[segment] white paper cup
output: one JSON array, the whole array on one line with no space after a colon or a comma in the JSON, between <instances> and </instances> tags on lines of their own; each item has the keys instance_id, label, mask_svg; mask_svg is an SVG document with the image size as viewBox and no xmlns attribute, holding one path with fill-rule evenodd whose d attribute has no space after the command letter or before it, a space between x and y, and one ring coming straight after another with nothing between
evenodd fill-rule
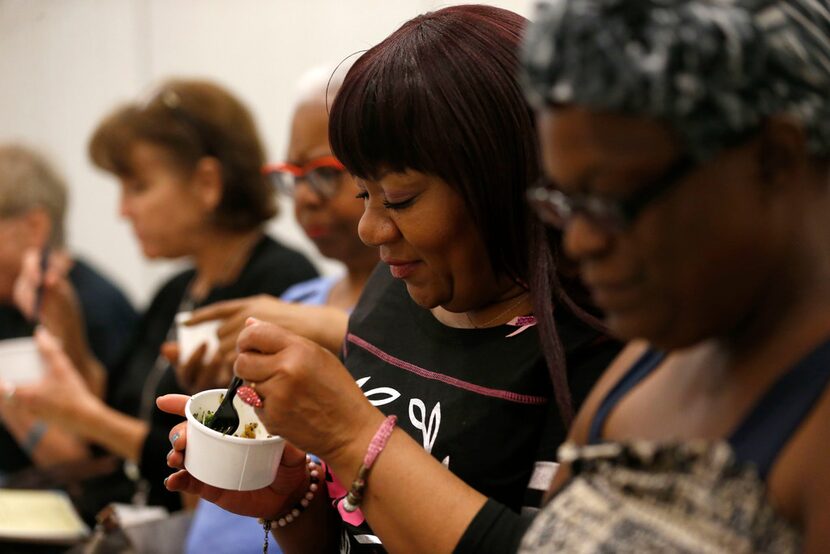
<instances>
[{"instance_id":1,"label":"white paper cup","mask_svg":"<svg viewBox=\"0 0 830 554\"><path fill-rule=\"evenodd\" d=\"M190 359L195 351L203 344L207 344L207 348L203 358L203 363L209 362L213 357L217 351L219 346L219 340L217 332L221 324L221 320L211 320L196 325L188 326L183 324L192 318L192 312L187 311L176 314L175 318L177 333L177 339L179 347L179 363L184 364Z\"/></svg>"},{"instance_id":2,"label":"white paper cup","mask_svg":"<svg viewBox=\"0 0 830 554\"><path fill-rule=\"evenodd\" d=\"M221 399L226 391L222 389L214 389L197 393L188 400L185 410L188 426L184 465L188 472L200 481L222 489L243 491L263 488L271 484L276 477L285 442L283 438L276 436L269 436L264 426L257 417L253 408L235 397L233 403L239 413L240 426L234 434L224 435L205 426L196 418L207 412L214 412L218 407ZM244 438L236 436L249 423L256 423L255 438Z\"/></svg>"},{"instance_id":3,"label":"white paper cup","mask_svg":"<svg viewBox=\"0 0 830 554\"><path fill-rule=\"evenodd\" d=\"M44 364L33 337L22 337L24 338L9 339L0 341L0 380L13 385L26 385L39 381L45 374Z\"/></svg>"}]
</instances>

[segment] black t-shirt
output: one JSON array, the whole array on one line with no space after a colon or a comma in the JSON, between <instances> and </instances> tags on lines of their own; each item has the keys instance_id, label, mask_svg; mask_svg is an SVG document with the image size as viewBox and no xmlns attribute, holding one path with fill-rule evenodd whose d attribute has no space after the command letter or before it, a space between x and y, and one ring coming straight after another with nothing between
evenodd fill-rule
<instances>
[{"instance_id":1,"label":"black t-shirt","mask_svg":"<svg viewBox=\"0 0 830 554\"><path fill-rule=\"evenodd\" d=\"M132 306L121 291L111 282L83 261L76 260L67 278L74 289L83 312L86 334L91 350L108 371L108 382L117 382L121 376L114 367L135 327L138 317ZM31 460L4 427L0 426L0 473L10 473L23 469L31 465ZM1 305L0 310L0 339L8 339L29 336L33 334L33 327L13 305Z\"/></svg>"},{"instance_id":2,"label":"black t-shirt","mask_svg":"<svg viewBox=\"0 0 830 554\"><path fill-rule=\"evenodd\" d=\"M177 312L184 308L183 301L188 287L196 272L191 269L174 276L162 286L142 316L122 358L115 368L122 377L107 390L107 403L115 409L135 417L142 417L142 404L145 409L144 419L149 421L149 432L142 448L139 464L141 483L147 486L147 502L174 510L181 508L180 496L165 489L162 482L173 471L167 466L166 455L170 449L169 432L182 418L161 412L155 405L156 397L170 393L184 393L176 382L175 372L160 355L161 344L168 338L175 340L169 332ZM293 284L313 277L318 273L303 255L286 247L269 237L264 236L252 250L247 262L234 283L213 289L198 306L187 306L188 309L219 301L261 294L277 295ZM94 521L95 514L110 502L130 502L136 490L135 483L121 470L113 474L97 477L85 482L81 499L76 499L76 506L87 521Z\"/></svg>"},{"instance_id":3,"label":"black t-shirt","mask_svg":"<svg viewBox=\"0 0 830 554\"><path fill-rule=\"evenodd\" d=\"M483 329L457 329L444 326L430 312L413 303L403 282L392 278L386 265L380 265L372 275L350 319L344 350L344 362L370 401L386 414L397 414L399 426L471 487L518 513L523 506L537 508L553 474L556 449L567 436L557 409L548 370L541 353L537 328L506 325ZM578 405L620 347L561 309L557 321L565 346L574 398ZM382 551L377 539L365 523L357 528L346 524L349 546L342 551L361 552ZM347 487L354 476L338 476Z\"/></svg>"},{"instance_id":4,"label":"black t-shirt","mask_svg":"<svg viewBox=\"0 0 830 554\"><path fill-rule=\"evenodd\" d=\"M155 409L154 399L161 394L182 392L175 381L175 376L168 364L160 364L159 379L149 380L159 358L160 350L195 272L189 269L173 277L157 293L150 306L137 322L116 361L107 363L109 373L107 403L121 412L138 417L142 403L142 394L146 385L147 392L144 404L149 407L150 431L142 450L140 471L149 487L149 502L175 510L180 507L180 495L167 492L161 482L172 470L166 466L165 456L169 448L168 431L182 419ZM284 246L266 235L253 248L245 266L234 283L213 289L199 305L264 293L278 296L291 285L314 277L317 273L312 264L301 254ZM111 501L130 502L136 485L120 470L112 474L95 477L78 484L70 495L87 523L93 523L95 514ZM87 321L87 329L95 329L103 318L95 315L96 307L113 308L119 304L97 283L91 287L73 280L83 307L92 306ZM96 341L91 341L93 349L103 362L108 350L96 350ZM119 315L109 326L102 324L103 328L118 329L122 321ZM0 459L5 461L10 450L0 442ZM84 302L87 288L96 300ZM4 320L0 311L0 330Z\"/></svg>"},{"instance_id":5,"label":"black t-shirt","mask_svg":"<svg viewBox=\"0 0 830 554\"><path fill-rule=\"evenodd\" d=\"M160 358L160 347L167 338L176 313L183 307L182 302L189 284L195 275L195 270L187 270L171 278L159 291L144 314L119 366L125 377L108 391L108 404L123 412L138 417L144 408L150 419L150 430L142 449L140 464L141 475L149 486L149 502L175 509L180 507L179 495L167 491L162 484L164 478L173 471L166 465L166 455L170 448L168 433L182 418L161 412L155 406L155 398L160 395L183 392L177 383L173 369ZM235 282L229 285L214 288L196 307L219 301L261 294L278 296L291 285L314 277L318 274L312 264L301 254L279 243L270 237L264 236L253 249L248 261ZM145 386L148 393L142 396Z\"/></svg>"}]
</instances>

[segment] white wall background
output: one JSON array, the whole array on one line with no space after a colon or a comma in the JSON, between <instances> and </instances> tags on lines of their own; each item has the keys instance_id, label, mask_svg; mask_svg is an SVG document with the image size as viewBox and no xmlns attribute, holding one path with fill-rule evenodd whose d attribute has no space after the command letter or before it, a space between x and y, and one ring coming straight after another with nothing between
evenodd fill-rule
<instances>
[{"instance_id":1,"label":"white wall background","mask_svg":"<svg viewBox=\"0 0 830 554\"><path fill-rule=\"evenodd\" d=\"M169 76L209 77L228 87L253 110L271 159L279 161L286 146L290 110L295 81L311 66L339 61L349 54L373 46L412 16L458 2L415 0L0 0L0 142L21 141L45 153L68 180L72 199L67 221L70 247L118 282L139 307L146 304L162 279L178 266L170 263L144 261L128 226L117 214L118 188L112 178L92 167L86 156L87 139L101 118L118 104L133 100ZM324 272L338 271L336 264L320 259L293 221L291 207L284 202L281 214L272 224L270 233L308 253ZM528 15L531 0L484 1Z\"/></svg>"}]
</instances>

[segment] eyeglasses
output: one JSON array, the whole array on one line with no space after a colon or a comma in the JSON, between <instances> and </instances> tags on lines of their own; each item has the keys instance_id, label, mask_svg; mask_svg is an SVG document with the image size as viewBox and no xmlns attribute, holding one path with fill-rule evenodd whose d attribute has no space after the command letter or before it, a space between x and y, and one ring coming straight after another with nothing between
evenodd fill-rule
<instances>
[{"instance_id":1,"label":"eyeglasses","mask_svg":"<svg viewBox=\"0 0 830 554\"><path fill-rule=\"evenodd\" d=\"M293 196L297 185L299 181L305 180L311 190L315 192L321 199L329 199L335 196L339 189L341 182L340 178L345 170L345 166L333 156L325 156L316 159L302 166L285 163L267 165L263 169L263 173L269 177L278 191L289 196Z\"/></svg>"},{"instance_id":2,"label":"eyeglasses","mask_svg":"<svg viewBox=\"0 0 830 554\"><path fill-rule=\"evenodd\" d=\"M570 195L554 188L552 184L546 180L541 184L528 189L527 196L530 205L544 223L562 229L569 225L574 216L581 213L600 229L610 233L622 232L630 226L647 206L658 197L683 181L686 176L698 167L698 162L688 156L684 156L670 166L664 174L629 197L621 200L615 200L591 194L576 194Z\"/></svg>"}]
</instances>

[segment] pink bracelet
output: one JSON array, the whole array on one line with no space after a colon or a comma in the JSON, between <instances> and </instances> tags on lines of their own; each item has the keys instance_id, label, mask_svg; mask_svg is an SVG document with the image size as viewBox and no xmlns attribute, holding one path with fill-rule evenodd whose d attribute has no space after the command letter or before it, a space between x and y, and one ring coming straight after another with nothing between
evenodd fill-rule
<instances>
[{"instance_id":1,"label":"pink bracelet","mask_svg":"<svg viewBox=\"0 0 830 554\"><path fill-rule=\"evenodd\" d=\"M394 415L389 415L380 426L371 441L363 461L347 495L340 506L347 512L353 512L358 509L362 501L368 474L377 457L386 445L396 423L397 417Z\"/></svg>"}]
</instances>

